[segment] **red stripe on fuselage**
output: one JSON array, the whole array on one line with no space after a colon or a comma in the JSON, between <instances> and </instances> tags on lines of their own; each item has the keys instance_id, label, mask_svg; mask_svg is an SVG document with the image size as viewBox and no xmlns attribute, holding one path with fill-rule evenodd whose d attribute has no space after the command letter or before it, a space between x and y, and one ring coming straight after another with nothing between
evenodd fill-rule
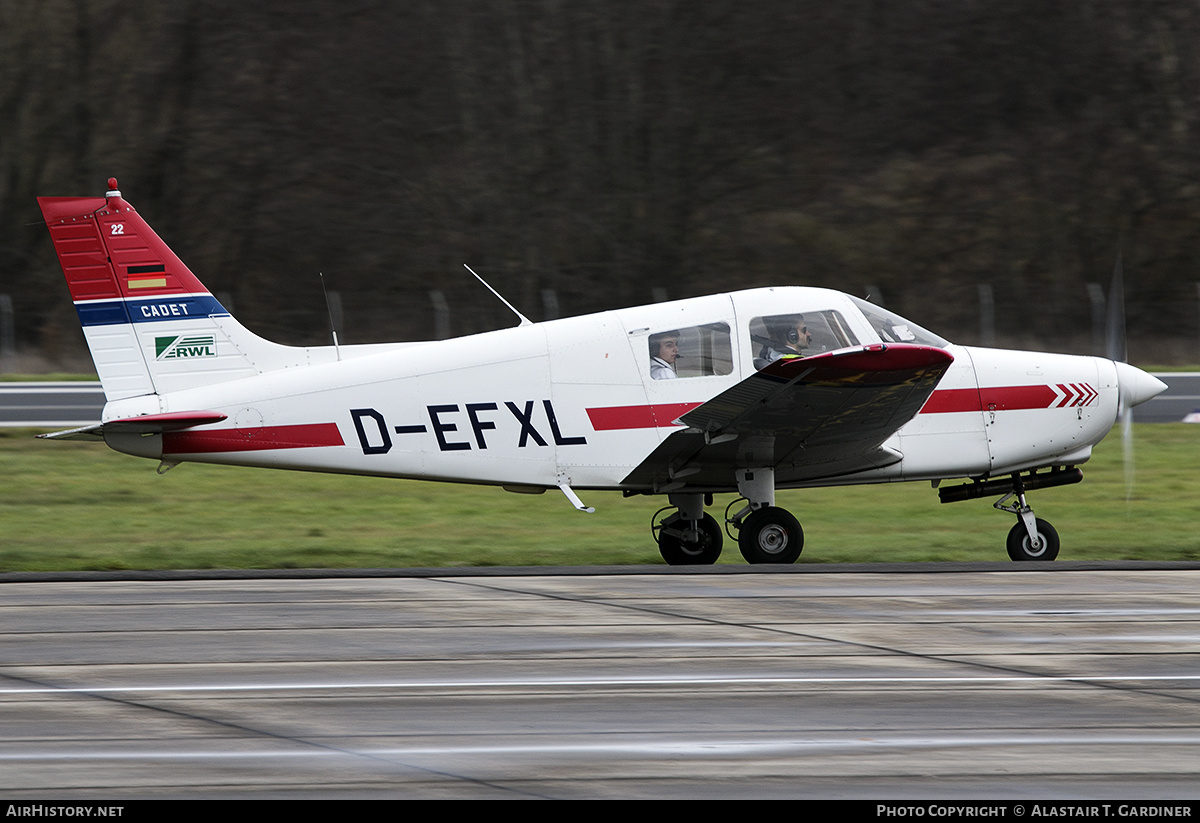
<instances>
[{"instance_id":1,"label":"red stripe on fuselage","mask_svg":"<svg viewBox=\"0 0 1200 823\"><path fill-rule=\"evenodd\" d=\"M591 408L586 410L595 431L666 427L674 424L678 418L701 405L701 403L680 403L676 404L664 404Z\"/></svg>"},{"instance_id":2,"label":"red stripe on fuselage","mask_svg":"<svg viewBox=\"0 0 1200 823\"><path fill-rule=\"evenodd\" d=\"M938 390L933 393L920 413L945 413L1008 410L1048 409L1061 397L1052 387L1045 385L1031 385Z\"/></svg>"},{"instance_id":3,"label":"red stripe on fuselage","mask_svg":"<svg viewBox=\"0 0 1200 823\"><path fill-rule=\"evenodd\" d=\"M314 424L249 428L233 428L197 431L163 432L163 454L190 454L340 446L345 445L336 423Z\"/></svg>"},{"instance_id":4,"label":"red stripe on fuselage","mask_svg":"<svg viewBox=\"0 0 1200 823\"><path fill-rule=\"evenodd\" d=\"M982 410L978 389L971 388L969 389L950 389L934 391L921 410L922 414L939 413L977 412Z\"/></svg>"},{"instance_id":5,"label":"red stripe on fuselage","mask_svg":"<svg viewBox=\"0 0 1200 823\"><path fill-rule=\"evenodd\" d=\"M1060 394L1048 385L1030 385L936 390L920 411L925 414L1038 409L1051 408L1060 398ZM678 418L701 405L701 403L683 403L593 408L586 409L594 431L665 427L673 425Z\"/></svg>"}]
</instances>

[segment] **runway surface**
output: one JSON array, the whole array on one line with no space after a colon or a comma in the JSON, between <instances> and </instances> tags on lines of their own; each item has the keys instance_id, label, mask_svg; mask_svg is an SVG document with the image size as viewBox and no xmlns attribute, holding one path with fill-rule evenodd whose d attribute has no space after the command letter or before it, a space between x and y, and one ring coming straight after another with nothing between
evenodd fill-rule
<instances>
[{"instance_id":1,"label":"runway surface","mask_svg":"<svg viewBox=\"0 0 1200 823\"><path fill-rule=\"evenodd\" d=\"M3 582L0 591L0 790L10 799L175 797L688 798L840 797L882 799L1196 798L1200 779L1200 575L1194 564L1147 570L1056 564L1047 571L996 563L859 573L807 566L772 574L756 569L457 573L446 569L415 577L217 580L190 579Z\"/></svg>"},{"instance_id":2,"label":"runway surface","mask_svg":"<svg viewBox=\"0 0 1200 823\"><path fill-rule=\"evenodd\" d=\"M0 384L0 427L77 427L99 422L106 399L98 382L61 381L57 382L17 382Z\"/></svg>"}]
</instances>

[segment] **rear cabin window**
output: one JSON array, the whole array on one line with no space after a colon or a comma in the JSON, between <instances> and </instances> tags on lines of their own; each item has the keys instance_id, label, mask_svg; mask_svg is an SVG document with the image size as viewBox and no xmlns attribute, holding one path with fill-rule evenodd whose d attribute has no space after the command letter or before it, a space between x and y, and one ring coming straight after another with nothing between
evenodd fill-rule
<instances>
[{"instance_id":1,"label":"rear cabin window","mask_svg":"<svg viewBox=\"0 0 1200 823\"><path fill-rule=\"evenodd\" d=\"M807 356L857 345L858 341L849 328L840 312L832 310L755 317L750 321L749 328L752 344L753 362L756 369L761 369L770 363L787 356Z\"/></svg>"},{"instance_id":2,"label":"rear cabin window","mask_svg":"<svg viewBox=\"0 0 1200 823\"><path fill-rule=\"evenodd\" d=\"M721 322L682 328L661 330L650 334L648 339L650 374L653 379L660 380L728 374L732 372L733 362L730 328L726 323Z\"/></svg>"}]
</instances>

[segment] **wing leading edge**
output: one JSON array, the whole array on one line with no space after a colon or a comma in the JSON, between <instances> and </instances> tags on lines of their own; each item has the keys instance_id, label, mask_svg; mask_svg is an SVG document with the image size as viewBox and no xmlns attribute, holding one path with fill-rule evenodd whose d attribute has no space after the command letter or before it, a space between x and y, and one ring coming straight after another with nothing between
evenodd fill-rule
<instances>
[{"instance_id":1,"label":"wing leading edge","mask_svg":"<svg viewBox=\"0 0 1200 823\"><path fill-rule=\"evenodd\" d=\"M771 364L679 418L688 427L671 435L622 482L628 487L670 491L686 488L715 489L732 486L736 468L773 467L777 484L837 476L889 465L903 456L881 444L918 413L954 359L944 349L906 344L878 344L802 358L785 358Z\"/></svg>"}]
</instances>

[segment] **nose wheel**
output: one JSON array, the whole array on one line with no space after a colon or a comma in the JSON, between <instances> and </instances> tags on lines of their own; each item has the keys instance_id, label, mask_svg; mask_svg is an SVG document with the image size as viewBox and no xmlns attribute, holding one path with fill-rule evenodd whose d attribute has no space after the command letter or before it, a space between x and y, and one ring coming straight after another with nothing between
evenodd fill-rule
<instances>
[{"instance_id":1,"label":"nose wheel","mask_svg":"<svg viewBox=\"0 0 1200 823\"><path fill-rule=\"evenodd\" d=\"M1057 532L1049 522L1035 516L1026 499L1025 488L1020 473L1012 474L1012 491L999 501L993 504L994 508L1017 515L1017 522L1008 534L1006 544L1008 554L1011 560L1019 562L1028 561L1053 561L1059 553L1060 541ZM1008 499L1016 497L1015 503L1007 504Z\"/></svg>"},{"instance_id":2,"label":"nose wheel","mask_svg":"<svg viewBox=\"0 0 1200 823\"><path fill-rule=\"evenodd\" d=\"M1059 537L1053 526L1048 522L1040 518L1035 518L1035 527L1032 537L1024 521L1019 520L1010 531L1007 538L1007 552L1012 561L1051 561L1057 558L1060 545Z\"/></svg>"}]
</instances>

